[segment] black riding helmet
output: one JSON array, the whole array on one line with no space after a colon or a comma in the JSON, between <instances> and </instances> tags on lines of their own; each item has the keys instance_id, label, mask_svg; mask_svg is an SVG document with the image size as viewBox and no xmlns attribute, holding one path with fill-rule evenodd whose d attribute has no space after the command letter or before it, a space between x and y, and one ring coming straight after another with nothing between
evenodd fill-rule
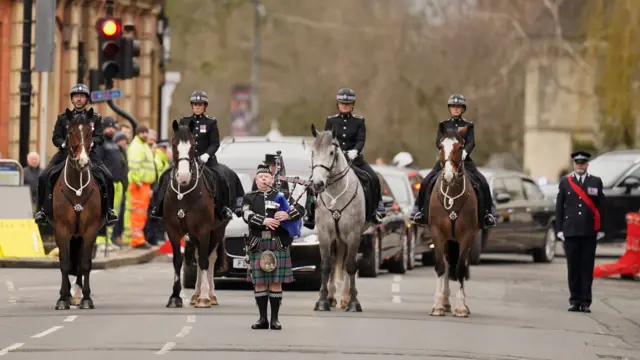
<instances>
[{"instance_id":1,"label":"black riding helmet","mask_svg":"<svg viewBox=\"0 0 640 360\"><path fill-rule=\"evenodd\" d=\"M457 105L462 106L463 110L462 113L466 112L467 106L467 102L465 96L461 94L454 94L449 97L448 102L448 107L452 105Z\"/></svg>"},{"instance_id":2,"label":"black riding helmet","mask_svg":"<svg viewBox=\"0 0 640 360\"><path fill-rule=\"evenodd\" d=\"M90 89L84 84L78 83L71 88L70 94L70 98L71 98L76 94L82 94L86 95L89 100L91 97Z\"/></svg>"},{"instance_id":3,"label":"black riding helmet","mask_svg":"<svg viewBox=\"0 0 640 360\"><path fill-rule=\"evenodd\" d=\"M207 105L208 107L208 100L209 102L208 95L203 91L194 91L191 95L190 99L190 103L204 103L206 107Z\"/></svg>"},{"instance_id":4,"label":"black riding helmet","mask_svg":"<svg viewBox=\"0 0 640 360\"><path fill-rule=\"evenodd\" d=\"M354 90L350 88L343 88L338 91L338 92L336 96L337 103L348 104L352 104L355 106L356 95ZM338 108L339 109L338 105L336 105Z\"/></svg>"}]
</instances>

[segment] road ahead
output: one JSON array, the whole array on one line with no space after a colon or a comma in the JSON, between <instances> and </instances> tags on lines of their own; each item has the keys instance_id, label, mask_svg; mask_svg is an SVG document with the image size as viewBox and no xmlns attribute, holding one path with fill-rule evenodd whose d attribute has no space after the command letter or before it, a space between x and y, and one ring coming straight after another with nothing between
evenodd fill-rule
<instances>
[{"instance_id":1,"label":"road ahead","mask_svg":"<svg viewBox=\"0 0 640 360\"><path fill-rule=\"evenodd\" d=\"M257 318L257 309L251 292L246 289L217 290L220 306L209 309L186 308L174 310L164 308L172 285L172 264L160 261L145 265L93 272L95 310L54 311L60 276L57 270L1 269L0 276L4 282L0 288L0 356L9 359L156 359L193 359L200 356L233 359L318 359L329 354L329 359L563 359L576 360L599 359L640 359L640 285L629 281L597 280L594 286L593 314L568 313L564 258L560 258L550 265L531 264L530 257L493 257L471 270L471 278L467 287L471 316L466 319L427 316L433 301L435 281L432 268L419 268L402 276L385 274L376 279L359 279L359 290L364 312L355 314L342 312L316 313L312 311L318 293L305 291L287 291L281 312L282 331L253 331L250 326ZM187 303L192 290L183 291L183 298ZM452 286L452 302L457 288Z\"/></svg>"}]
</instances>

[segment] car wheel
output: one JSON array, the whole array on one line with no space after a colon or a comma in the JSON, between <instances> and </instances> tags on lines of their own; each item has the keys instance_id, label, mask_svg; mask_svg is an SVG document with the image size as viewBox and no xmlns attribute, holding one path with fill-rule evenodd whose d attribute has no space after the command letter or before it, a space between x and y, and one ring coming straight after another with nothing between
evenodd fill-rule
<instances>
[{"instance_id":1,"label":"car wheel","mask_svg":"<svg viewBox=\"0 0 640 360\"><path fill-rule=\"evenodd\" d=\"M367 257L363 259L359 268L359 275L363 277L372 277L374 278L378 276L380 268L380 253L379 232L375 230L371 236L371 249Z\"/></svg>"},{"instance_id":2,"label":"car wheel","mask_svg":"<svg viewBox=\"0 0 640 360\"><path fill-rule=\"evenodd\" d=\"M389 271L395 273L403 274L407 271L409 259L409 249L410 245L409 242L409 238L404 231L401 240L401 248L400 255L391 265Z\"/></svg>"},{"instance_id":3,"label":"car wheel","mask_svg":"<svg viewBox=\"0 0 640 360\"><path fill-rule=\"evenodd\" d=\"M538 248L533 249L533 254L532 252L534 262L541 263L548 263L552 262L555 257L557 239L553 223L547 230L545 234L545 238L543 246Z\"/></svg>"},{"instance_id":4,"label":"car wheel","mask_svg":"<svg viewBox=\"0 0 640 360\"><path fill-rule=\"evenodd\" d=\"M476 265L480 264L481 260L482 244L483 236L483 232L479 231L474 238L473 244L472 245L470 254L469 259L470 264L475 265Z\"/></svg>"},{"instance_id":5,"label":"car wheel","mask_svg":"<svg viewBox=\"0 0 640 360\"><path fill-rule=\"evenodd\" d=\"M417 242L417 238L418 234L417 229L414 229L411 234L409 244L410 242L409 251L409 256L407 268L410 270L414 269L416 266L416 250L415 250Z\"/></svg>"}]
</instances>

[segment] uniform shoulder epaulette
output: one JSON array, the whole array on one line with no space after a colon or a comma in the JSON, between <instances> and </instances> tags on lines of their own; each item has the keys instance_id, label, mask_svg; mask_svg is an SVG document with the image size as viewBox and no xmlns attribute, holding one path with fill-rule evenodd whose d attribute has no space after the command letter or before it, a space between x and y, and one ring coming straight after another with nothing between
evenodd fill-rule
<instances>
[{"instance_id":1,"label":"uniform shoulder epaulette","mask_svg":"<svg viewBox=\"0 0 640 360\"><path fill-rule=\"evenodd\" d=\"M361 115L354 115L356 114L352 115L354 118L364 120L364 117Z\"/></svg>"},{"instance_id":2,"label":"uniform shoulder epaulette","mask_svg":"<svg viewBox=\"0 0 640 360\"><path fill-rule=\"evenodd\" d=\"M328 119L333 118L339 116L339 114L332 114L334 115L330 115L326 118Z\"/></svg>"},{"instance_id":3,"label":"uniform shoulder epaulette","mask_svg":"<svg viewBox=\"0 0 640 360\"><path fill-rule=\"evenodd\" d=\"M214 121L218 121L217 120L214 116L205 115L206 118Z\"/></svg>"}]
</instances>

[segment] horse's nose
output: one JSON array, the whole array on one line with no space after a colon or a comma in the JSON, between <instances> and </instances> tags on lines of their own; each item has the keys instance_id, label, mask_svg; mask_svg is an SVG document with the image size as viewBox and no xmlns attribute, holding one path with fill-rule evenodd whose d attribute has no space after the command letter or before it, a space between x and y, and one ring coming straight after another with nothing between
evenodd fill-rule
<instances>
[{"instance_id":1,"label":"horse's nose","mask_svg":"<svg viewBox=\"0 0 640 360\"><path fill-rule=\"evenodd\" d=\"M314 181L313 184L313 190L316 191L321 191L323 190L325 185L324 181L320 180L321 181Z\"/></svg>"}]
</instances>

